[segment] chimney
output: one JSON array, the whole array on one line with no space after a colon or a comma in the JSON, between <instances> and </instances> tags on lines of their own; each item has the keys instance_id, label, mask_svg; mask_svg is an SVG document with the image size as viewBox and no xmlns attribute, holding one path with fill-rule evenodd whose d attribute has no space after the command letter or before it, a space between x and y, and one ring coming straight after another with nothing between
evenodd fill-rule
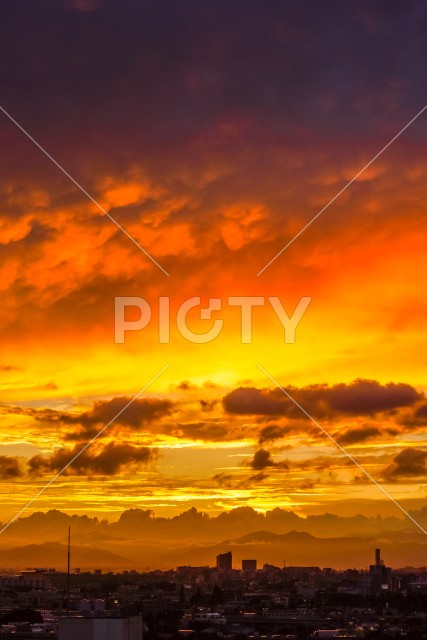
<instances>
[{"instance_id":1,"label":"chimney","mask_svg":"<svg viewBox=\"0 0 427 640\"><path fill-rule=\"evenodd\" d=\"M376 549L375 552L375 565L377 565L377 566L382 564L381 557L380 549Z\"/></svg>"}]
</instances>

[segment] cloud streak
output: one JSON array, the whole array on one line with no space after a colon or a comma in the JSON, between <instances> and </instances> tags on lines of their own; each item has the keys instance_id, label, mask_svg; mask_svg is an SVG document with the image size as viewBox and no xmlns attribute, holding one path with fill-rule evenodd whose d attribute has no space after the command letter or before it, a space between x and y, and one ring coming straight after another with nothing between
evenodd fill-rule
<instances>
[{"instance_id":1,"label":"cloud streak","mask_svg":"<svg viewBox=\"0 0 427 640\"><path fill-rule=\"evenodd\" d=\"M413 405L424 396L410 385L405 383L389 383L384 385L374 380L356 380L349 384L324 385L318 384L300 388L289 387L291 394L312 415L318 418L336 416L360 416L371 415ZM251 387L242 387L232 391L224 397L223 402L224 408L227 413L241 415L284 416L294 419L302 416L293 403L277 389L259 389Z\"/></svg>"}]
</instances>

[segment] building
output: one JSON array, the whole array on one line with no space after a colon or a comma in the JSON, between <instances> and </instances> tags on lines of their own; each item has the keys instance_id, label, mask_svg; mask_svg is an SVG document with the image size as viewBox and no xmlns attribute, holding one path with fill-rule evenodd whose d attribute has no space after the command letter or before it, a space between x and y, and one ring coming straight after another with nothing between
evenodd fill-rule
<instances>
[{"instance_id":1,"label":"building","mask_svg":"<svg viewBox=\"0 0 427 640\"><path fill-rule=\"evenodd\" d=\"M257 570L257 561L256 559L250 560L252 559L248 559L246 560L242 560L242 571L246 573L255 573Z\"/></svg>"},{"instance_id":2,"label":"building","mask_svg":"<svg viewBox=\"0 0 427 640\"><path fill-rule=\"evenodd\" d=\"M30 587L34 589L42 589L46 590L51 588L51 581L44 575L35 571L33 572L27 571L15 576L7 575L0 576L0 587L16 588L25 587Z\"/></svg>"},{"instance_id":3,"label":"building","mask_svg":"<svg viewBox=\"0 0 427 640\"><path fill-rule=\"evenodd\" d=\"M216 558L218 571L224 572L233 570L232 569L232 552L231 551L221 554L219 554Z\"/></svg>"},{"instance_id":4,"label":"building","mask_svg":"<svg viewBox=\"0 0 427 640\"><path fill-rule=\"evenodd\" d=\"M385 566L383 561L381 558L380 549L375 549L375 564L370 565L370 572L372 588L373 592L379 592L385 589L391 588L392 584L392 575L391 568Z\"/></svg>"},{"instance_id":5,"label":"building","mask_svg":"<svg viewBox=\"0 0 427 640\"><path fill-rule=\"evenodd\" d=\"M58 629L58 640L142 640L143 636L143 627L142 616L131 616L133 617L119 618L64 618L59 620Z\"/></svg>"},{"instance_id":6,"label":"building","mask_svg":"<svg viewBox=\"0 0 427 640\"><path fill-rule=\"evenodd\" d=\"M208 582L210 577L211 569L207 566L177 566L177 573L179 580L189 580L193 582Z\"/></svg>"}]
</instances>

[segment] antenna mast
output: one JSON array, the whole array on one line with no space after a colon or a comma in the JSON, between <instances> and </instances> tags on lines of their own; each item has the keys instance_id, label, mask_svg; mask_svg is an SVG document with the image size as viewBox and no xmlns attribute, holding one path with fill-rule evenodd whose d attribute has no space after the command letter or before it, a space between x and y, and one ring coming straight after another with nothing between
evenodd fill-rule
<instances>
[{"instance_id":1,"label":"antenna mast","mask_svg":"<svg viewBox=\"0 0 427 640\"><path fill-rule=\"evenodd\" d=\"M69 614L70 602L70 532L71 528L69 525L68 532L68 547L67 568L67 614Z\"/></svg>"}]
</instances>

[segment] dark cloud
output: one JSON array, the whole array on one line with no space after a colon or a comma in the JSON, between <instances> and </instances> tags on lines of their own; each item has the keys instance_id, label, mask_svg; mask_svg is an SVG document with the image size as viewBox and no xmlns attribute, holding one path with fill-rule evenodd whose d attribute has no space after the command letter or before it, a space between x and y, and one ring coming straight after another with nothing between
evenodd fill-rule
<instances>
[{"instance_id":1,"label":"dark cloud","mask_svg":"<svg viewBox=\"0 0 427 640\"><path fill-rule=\"evenodd\" d=\"M339 413L358 415L375 413L412 405L424 396L418 392L411 385L403 383L390 383L383 385L376 381L372 380L356 380L349 385L343 384L334 385L326 394L331 408Z\"/></svg>"},{"instance_id":2,"label":"dark cloud","mask_svg":"<svg viewBox=\"0 0 427 640\"><path fill-rule=\"evenodd\" d=\"M224 397L223 402L224 408L227 413L242 415L283 415L292 404L279 390L262 390L251 387L241 388L232 391Z\"/></svg>"},{"instance_id":3,"label":"dark cloud","mask_svg":"<svg viewBox=\"0 0 427 640\"><path fill-rule=\"evenodd\" d=\"M266 442L272 442L276 440L281 438L289 432L289 428L279 426L279 425L274 424L272 425L268 425L261 430L258 441L260 445L264 444Z\"/></svg>"},{"instance_id":4,"label":"dark cloud","mask_svg":"<svg viewBox=\"0 0 427 640\"><path fill-rule=\"evenodd\" d=\"M242 120L259 121L290 137L294 126L309 115L318 129L334 135L347 125L349 133L357 126L360 113L375 108L390 114L397 103L419 107L423 62L426 52L423 29L426 13L422 3L411 0L403 5L380 2L368 5L333 3L333 21L329 7L306 0L296 3L273 2L266 8L255 2L221 0L210 5L192 0L183 4L134 0L67 0L32 3L16 0L2 8L0 34L4 49L1 71L5 86L15 89L10 99L20 104L22 112L32 115L34 123L55 128L54 118L77 128L76 119L84 117L78 129L82 137L97 125L100 132L114 124L120 137L145 143L138 126L143 121L145 138L155 135L164 139L188 137L214 120L238 114ZM34 95L47 97L42 103L30 101ZM347 71L352 67L352 77L349 83ZM31 58L21 52L32 51Z\"/></svg>"},{"instance_id":5,"label":"dark cloud","mask_svg":"<svg viewBox=\"0 0 427 640\"><path fill-rule=\"evenodd\" d=\"M329 417L335 415L366 415L384 412L412 405L424 397L410 385L403 383L390 383L383 385L376 381L359 379L349 384L343 383L331 386L324 384L313 385L300 388L289 388L289 393L309 414L316 418ZM231 414L248 415L282 416L306 419L303 413L278 389L258 389L251 387L243 388L241 387L224 396L223 403L225 411Z\"/></svg>"},{"instance_id":6,"label":"dark cloud","mask_svg":"<svg viewBox=\"0 0 427 640\"><path fill-rule=\"evenodd\" d=\"M138 428L143 424L170 414L174 404L168 399L144 398L135 400L115 419L115 423L134 428ZM96 402L91 410L80 415L73 420L85 426L93 426L107 423L125 407L130 401L131 397L117 397L107 401L100 401Z\"/></svg>"},{"instance_id":7,"label":"dark cloud","mask_svg":"<svg viewBox=\"0 0 427 640\"><path fill-rule=\"evenodd\" d=\"M235 439L237 436L235 432L229 429L226 425L213 422L192 422L167 425L163 426L163 432L175 437L196 440L212 441L231 440Z\"/></svg>"},{"instance_id":8,"label":"dark cloud","mask_svg":"<svg viewBox=\"0 0 427 640\"><path fill-rule=\"evenodd\" d=\"M94 452L89 449L82 453L66 472L70 475L77 474L89 474L114 475L136 465L146 464L156 458L157 451L146 447L137 447L126 443L122 444L109 443L100 449ZM58 472L79 452L80 448L77 444L73 449L62 448L49 456L36 455L28 461L29 473L36 474L48 472Z\"/></svg>"},{"instance_id":9,"label":"dark cloud","mask_svg":"<svg viewBox=\"0 0 427 640\"><path fill-rule=\"evenodd\" d=\"M402 426L411 429L416 429L419 427L425 427L427 423L427 403L425 402L425 398L423 398L424 402L422 401L415 406L411 408L400 416L399 417L399 421Z\"/></svg>"},{"instance_id":10,"label":"dark cloud","mask_svg":"<svg viewBox=\"0 0 427 640\"><path fill-rule=\"evenodd\" d=\"M341 444L346 445L356 444L374 438L383 437L386 435L394 436L400 433L399 429L391 427L381 428L370 425L351 428L343 432L340 432L335 436L337 441Z\"/></svg>"},{"instance_id":11,"label":"dark cloud","mask_svg":"<svg viewBox=\"0 0 427 640\"><path fill-rule=\"evenodd\" d=\"M231 488L233 484L233 479L232 475L221 472L213 476L213 480L221 487L227 488Z\"/></svg>"},{"instance_id":12,"label":"dark cloud","mask_svg":"<svg viewBox=\"0 0 427 640\"><path fill-rule=\"evenodd\" d=\"M79 440L92 437L101 427L106 425L113 420L111 429L120 426L136 430L141 428L148 423L169 415L173 410L173 404L170 400L153 398L136 399L125 409L126 405L130 402L131 397L117 397L110 400L95 402L92 409L81 413L58 411L48 408L35 409L26 407L6 406L1 408L2 413L6 414L25 415L33 418L39 422L52 425L57 425L61 424L65 426L74 425L75 429L64 436L68 440ZM49 389L56 388L56 385L47 385L42 388ZM115 419L116 415L123 410L123 412Z\"/></svg>"},{"instance_id":13,"label":"dark cloud","mask_svg":"<svg viewBox=\"0 0 427 640\"><path fill-rule=\"evenodd\" d=\"M193 384L189 381L187 380L183 380L177 385L176 386L177 389L184 391L196 390L197 388L197 386Z\"/></svg>"},{"instance_id":14,"label":"dark cloud","mask_svg":"<svg viewBox=\"0 0 427 640\"><path fill-rule=\"evenodd\" d=\"M345 456L334 457L332 456L315 456L315 457L292 461L287 460L286 462L290 468L295 468L305 470L309 470L318 472L327 471L334 468L339 468L345 466L351 466L355 464L350 459Z\"/></svg>"},{"instance_id":15,"label":"dark cloud","mask_svg":"<svg viewBox=\"0 0 427 640\"><path fill-rule=\"evenodd\" d=\"M410 447L403 450L395 456L392 463L384 470L384 478L390 481L406 478L408 479L425 476L427 475L427 451Z\"/></svg>"},{"instance_id":16,"label":"dark cloud","mask_svg":"<svg viewBox=\"0 0 427 640\"><path fill-rule=\"evenodd\" d=\"M200 400L200 406L202 411L207 412L213 411L216 406L219 402L216 400L202 400L204 399Z\"/></svg>"},{"instance_id":17,"label":"dark cloud","mask_svg":"<svg viewBox=\"0 0 427 640\"><path fill-rule=\"evenodd\" d=\"M255 452L252 461L251 459L250 465L253 469L257 471L261 471L269 467L277 466L273 460L270 452L264 449L260 449Z\"/></svg>"},{"instance_id":18,"label":"dark cloud","mask_svg":"<svg viewBox=\"0 0 427 640\"><path fill-rule=\"evenodd\" d=\"M359 443L381 435L380 429L376 427L366 426L368 427L358 427L349 429L343 433L339 433L336 437L337 441L342 444L347 444L347 445Z\"/></svg>"},{"instance_id":19,"label":"dark cloud","mask_svg":"<svg viewBox=\"0 0 427 640\"><path fill-rule=\"evenodd\" d=\"M112 420L118 413L122 412L113 422L117 424L135 429L139 428L145 423L170 415L174 406L171 400L152 398L135 399L127 408L126 406L133 398L124 396L95 402L91 410L80 413L67 412L46 408L37 409L24 407L8 406L1 407L3 413L25 415L33 417L39 422L52 423L62 423L66 425L80 425L88 430L93 427L104 425Z\"/></svg>"},{"instance_id":20,"label":"dark cloud","mask_svg":"<svg viewBox=\"0 0 427 640\"><path fill-rule=\"evenodd\" d=\"M7 481L16 479L22 476L23 472L20 459L15 457L7 456L0 456L0 479Z\"/></svg>"},{"instance_id":21,"label":"dark cloud","mask_svg":"<svg viewBox=\"0 0 427 640\"><path fill-rule=\"evenodd\" d=\"M423 424L425 424L425 423L427 419L427 403L425 403L421 405L414 411L414 417L415 419Z\"/></svg>"},{"instance_id":22,"label":"dark cloud","mask_svg":"<svg viewBox=\"0 0 427 640\"><path fill-rule=\"evenodd\" d=\"M256 485L260 483L269 477L265 472L261 471L260 472L253 475L248 478L241 483L241 486L248 487L250 487Z\"/></svg>"}]
</instances>

